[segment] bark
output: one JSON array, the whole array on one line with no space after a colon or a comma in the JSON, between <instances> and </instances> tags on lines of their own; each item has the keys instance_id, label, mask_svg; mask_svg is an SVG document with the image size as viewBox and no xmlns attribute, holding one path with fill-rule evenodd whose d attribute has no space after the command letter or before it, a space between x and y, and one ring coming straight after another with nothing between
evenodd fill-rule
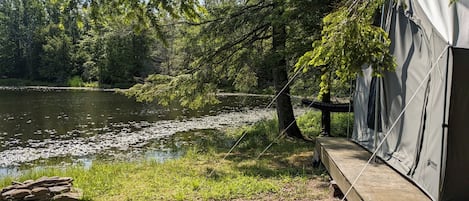
<instances>
[{"instance_id":1,"label":"bark","mask_svg":"<svg viewBox=\"0 0 469 201\"><path fill-rule=\"evenodd\" d=\"M286 45L286 26L284 22L278 22L282 20L280 20L272 23L273 35L273 41L272 46L274 54L274 59L275 61L272 67L274 86L277 94L281 91L288 82L287 68L287 64L284 53ZM276 107L280 132L285 131L288 136L303 139L305 139L297 125L295 119L292 105L290 95L290 88L288 85L282 92L279 96L276 101Z\"/></svg>"}]
</instances>

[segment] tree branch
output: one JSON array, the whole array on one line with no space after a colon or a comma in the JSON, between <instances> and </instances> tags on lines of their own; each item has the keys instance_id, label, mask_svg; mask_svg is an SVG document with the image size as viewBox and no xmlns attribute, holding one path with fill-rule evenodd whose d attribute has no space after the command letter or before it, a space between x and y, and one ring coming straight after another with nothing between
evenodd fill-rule
<instances>
[{"instance_id":1,"label":"tree branch","mask_svg":"<svg viewBox=\"0 0 469 201\"><path fill-rule=\"evenodd\" d=\"M212 58L217 55L224 51L225 51L245 41L251 37L253 35L258 35L256 34L259 30L261 32L267 30L267 28L271 25L268 23L266 24L264 24L259 27L258 27L242 37L230 43L227 43L221 47L216 50L209 58Z\"/></svg>"}]
</instances>

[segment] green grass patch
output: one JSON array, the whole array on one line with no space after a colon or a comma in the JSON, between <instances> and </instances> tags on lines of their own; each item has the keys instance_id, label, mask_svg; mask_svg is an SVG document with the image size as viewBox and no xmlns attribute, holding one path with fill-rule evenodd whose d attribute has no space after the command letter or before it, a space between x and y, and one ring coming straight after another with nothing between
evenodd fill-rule
<instances>
[{"instance_id":1,"label":"green grass patch","mask_svg":"<svg viewBox=\"0 0 469 201\"><path fill-rule=\"evenodd\" d=\"M201 153L194 149L181 158L161 163L153 161L142 161L134 163L119 162L109 163L94 163L88 171L81 167L70 167L63 169L47 169L31 171L17 178L4 178L0 183L2 187L9 185L14 180L23 181L29 179L36 179L42 176L68 176L74 178L74 185L84 191L84 200L195 200L199 199L204 200L255 199L267 196L281 197L282 188L296 182L315 178L318 183L325 182L325 178L310 168L287 167L288 161L282 161L281 157L274 163L268 159L257 161L245 158L241 160L240 156L232 157L238 160L221 160L221 156L211 153ZM327 187L318 190L314 196L327 197ZM306 197L311 196L306 193L295 196ZM208 175L213 169L214 173L209 178Z\"/></svg>"},{"instance_id":2,"label":"green grass patch","mask_svg":"<svg viewBox=\"0 0 469 201\"><path fill-rule=\"evenodd\" d=\"M303 134L304 135L310 137L315 137L319 135L321 131L321 111L312 110L307 112L303 115L297 118L297 123L299 127Z\"/></svg>"},{"instance_id":3,"label":"green grass patch","mask_svg":"<svg viewBox=\"0 0 469 201\"><path fill-rule=\"evenodd\" d=\"M318 136L321 132L321 112L316 110L312 110L307 112L303 115L297 118L297 123L304 135L313 138ZM331 113L331 135L339 137L346 137L347 133L351 135L353 127L354 118L353 113Z\"/></svg>"},{"instance_id":4,"label":"green grass patch","mask_svg":"<svg viewBox=\"0 0 469 201\"><path fill-rule=\"evenodd\" d=\"M67 81L68 85L68 86L73 87L80 87L95 88L99 88L100 86L99 82L95 81L96 82L84 82L80 76L74 76Z\"/></svg>"},{"instance_id":5,"label":"green grass patch","mask_svg":"<svg viewBox=\"0 0 469 201\"><path fill-rule=\"evenodd\" d=\"M347 137L347 135L351 136L353 131L354 117L353 113L332 113L331 116L331 132L333 136L343 137Z\"/></svg>"},{"instance_id":6,"label":"green grass patch","mask_svg":"<svg viewBox=\"0 0 469 201\"><path fill-rule=\"evenodd\" d=\"M48 168L26 172L17 178L5 178L0 181L0 187L8 186L13 180L23 181L29 179L36 179L43 176L66 176L74 178L74 186L83 189L85 200L228 200L232 199L243 200L326 200L328 196L328 178L323 170L313 168L311 162L312 153L314 149L314 143L287 139L277 140L270 149L258 160L256 159L259 153L277 137L278 131L276 120L263 120L251 126L225 131L210 131L208 136L202 137L180 158L166 161L162 163L149 160L142 160L135 162L106 162L94 161L89 169L80 166L63 168ZM223 160L225 154L240 135L247 131L246 137L234 151ZM311 126L305 116L299 125L304 129Z\"/></svg>"}]
</instances>

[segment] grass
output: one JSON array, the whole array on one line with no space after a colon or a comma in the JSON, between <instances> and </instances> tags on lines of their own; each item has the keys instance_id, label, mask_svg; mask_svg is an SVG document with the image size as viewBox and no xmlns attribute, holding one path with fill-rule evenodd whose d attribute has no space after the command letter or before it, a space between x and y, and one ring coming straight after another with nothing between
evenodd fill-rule
<instances>
[{"instance_id":1,"label":"grass","mask_svg":"<svg viewBox=\"0 0 469 201\"><path fill-rule=\"evenodd\" d=\"M0 181L0 187L8 186L14 180L23 181L29 179L36 179L42 176L68 176L74 178L74 185L84 191L84 200L250 200L328 200L328 178L323 170L313 168L311 164L312 153L314 149L314 143L287 139L278 140L259 160L255 159L261 151L276 138L277 132L276 120L263 120L251 126L223 131L212 131L205 137L198 139L196 144L190 148L185 155L180 158L166 161L162 163L149 160L143 160L136 162L103 162L95 161L89 169L78 166L61 169L55 168L37 170L26 172L18 178L5 178ZM299 124L302 130L309 128L308 135L315 135L318 126L310 122L318 115L313 112L299 118ZM224 159L225 154L233 143L244 131L248 133L245 138L234 151Z\"/></svg>"},{"instance_id":2,"label":"grass","mask_svg":"<svg viewBox=\"0 0 469 201\"><path fill-rule=\"evenodd\" d=\"M99 82L84 82L80 76L73 76L72 78L68 79L67 84L71 87L81 87L94 88L98 88L100 87Z\"/></svg>"},{"instance_id":3,"label":"grass","mask_svg":"<svg viewBox=\"0 0 469 201\"><path fill-rule=\"evenodd\" d=\"M321 134L321 112L313 110L307 112L303 115L296 119L299 127L300 127L304 135L312 138L317 137L320 132ZM331 113L331 135L339 137L346 137L348 134L351 135L354 120L353 113Z\"/></svg>"}]
</instances>

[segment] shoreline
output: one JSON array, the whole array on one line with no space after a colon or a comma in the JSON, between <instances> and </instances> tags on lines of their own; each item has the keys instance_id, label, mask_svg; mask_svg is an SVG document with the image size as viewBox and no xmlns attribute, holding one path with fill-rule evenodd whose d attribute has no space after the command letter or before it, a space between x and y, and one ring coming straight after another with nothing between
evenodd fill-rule
<instances>
[{"instance_id":1,"label":"shoreline","mask_svg":"<svg viewBox=\"0 0 469 201\"><path fill-rule=\"evenodd\" d=\"M110 92L114 92L122 90L126 90L127 89L122 89L114 88L110 89L102 88L82 87L64 87L56 86L58 87L42 86L0 86L0 90L28 90L47 91L51 91L58 90L56 91L65 90L71 90L90 91L97 91Z\"/></svg>"},{"instance_id":2,"label":"shoreline","mask_svg":"<svg viewBox=\"0 0 469 201\"><path fill-rule=\"evenodd\" d=\"M32 169L17 176L0 179L0 187L8 186L12 181L22 181L39 178L43 176L65 176L74 178L74 186L84 190L84 200L206 200L235 200L239 201L266 200L317 200L325 201L330 200L328 184L329 178L324 174L323 170L312 167L310 160L315 145L309 142L293 140L280 140L259 160L255 158L269 143L277 137L275 119L265 119L249 126L243 126L226 130L221 130L215 135L206 136L202 140L192 145L182 157L161 162L153 160L144 160L115 162L95 161L88 167L77 165L64 168L56 168ZM247 136L234 152L226 157L226 153L231 144L225 144L239 138L246 131ZM309 117L305 116L299 121L310 121ZM302 124L303 128L310 127Z\"/></svg>"},{"instance_id":3,"label":"shoreline","mask_svg":"<svg viewBox=\"0 0 469 201\"><path fill-rule=\"evenodd\" d=\"M117 92L121 91L122 92L127 90L129 89L111 88L103 88L81 87L76 87L54 86L0 86L0 91L11 91L20 90L43 91L68 91L66 90L75 91L73 90L80 91L88 91L109 92ZM269 97L273 98L275 96L272 94L257 94L251 93L229 92L220 92L215 94L217 96L236 96L259 97ZM291 97L300 99L306 97L296 95L292 95Z\"/></svg>"}]
</instances>

